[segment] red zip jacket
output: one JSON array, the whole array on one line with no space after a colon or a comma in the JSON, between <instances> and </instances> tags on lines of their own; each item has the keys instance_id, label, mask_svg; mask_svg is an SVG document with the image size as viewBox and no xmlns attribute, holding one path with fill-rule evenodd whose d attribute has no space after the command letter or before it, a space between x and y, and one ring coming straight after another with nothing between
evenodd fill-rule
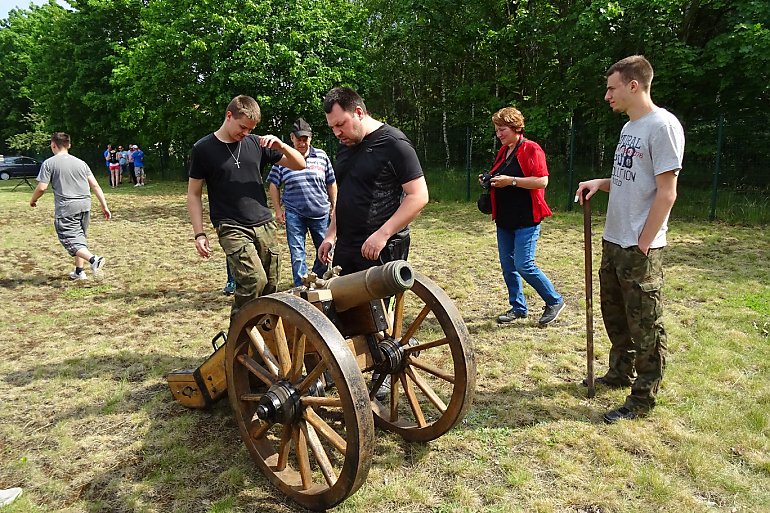
<instances>
[{"instance_id":1,"label":"red zip jacket","mask_svg":"<svg viewBox=\"0 0 770 513\"><path fill-rule=\"evenodd\" d=\"M515 155L525 177L534 176L548 176L548 172L544 152L540 146L536 143L525 138L516 151ZM552 215L552 212L546 202L544 195L545 189L529 189L532 200L533 212L533 218L534 222L538 223L544 218ZM490 173L494 175L505 159L505 155L508 149L508 146L502 146L499 150ZM491 187L492 211L492 216L493 220L496 218L497 210L495 190L497 188Z\"/></svg>"}]
</instances>

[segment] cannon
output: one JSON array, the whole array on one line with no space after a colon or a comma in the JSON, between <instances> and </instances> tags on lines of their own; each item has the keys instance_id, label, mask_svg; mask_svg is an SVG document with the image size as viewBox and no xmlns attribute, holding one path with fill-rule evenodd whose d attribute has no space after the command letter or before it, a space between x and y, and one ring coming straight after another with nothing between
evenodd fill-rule
<instances>
[{"instance_id":1,"label":"cannon","mask_svg":"<svg viewBox=\"0 0 770 513\"><path fill-rule=\"evenodd\" d=\"M425 442L438 438L460 422L472 403L476 376L475 356L468 331L454 303L440 287L402 260L344 276L338 276L339 268L319 279L311 274L301 288L260 297L246 304L233 319L224 344L214 345L215 353L195 371L174 371L167 377L174 397L188 407L205 407L227 392L243 442L265 476L286 495L311 511L334 507L355 492L366 479L373 455L375 426L397 434L409 441ZM390 388L382 389L389 376Z\"/></svg>"}]
</instances>

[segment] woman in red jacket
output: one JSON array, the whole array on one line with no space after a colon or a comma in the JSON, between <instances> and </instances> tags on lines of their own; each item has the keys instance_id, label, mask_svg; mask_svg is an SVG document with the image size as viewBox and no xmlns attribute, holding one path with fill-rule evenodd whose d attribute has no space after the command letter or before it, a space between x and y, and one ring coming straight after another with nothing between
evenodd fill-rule
<instances>
[{"instance_id":1,"label":"woman in red jacket","mask_svg":"<svg viewBox=\"0 0 770 513\"><path fill-rule=\"evenodd\" d=\"M564 301L551 282L537 266L534 261L541 220L552 214L544 198L544 190L548 183L548 173L544 152L538 144L523 137L524 119L520 111L512 107L506 107L495 113L492 117L496 135L502 144L491 171L491 182L492 215L497 227L498 250L504 279L508 290L510 310L498 317L498 323L506 323L528 317L528 307L523 293L522 278L531 285L546 303L538 324L545 326L556 319L564 307Z\"/></svg>"}]
</instances>

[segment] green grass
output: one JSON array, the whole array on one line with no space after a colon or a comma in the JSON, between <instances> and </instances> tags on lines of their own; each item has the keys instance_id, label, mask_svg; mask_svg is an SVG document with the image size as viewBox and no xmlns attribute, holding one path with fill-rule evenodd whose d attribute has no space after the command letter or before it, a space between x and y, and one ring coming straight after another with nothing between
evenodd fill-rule
<instances>
[{"instance_id":1,"label":"green grass","mask_svg":"<svg viewBox=\"0 0 770 513\"><path fill-rule=\"evenodd\" d=\"M363 487L336 509L342 512L770 512L770 235L764 229L734 224L672 220L665 260L665 320L669 338L668 368L653 416L643 420L606 427L600 416L623 401L624 391L601 389L589 400L580 384L586 370L582 224L581 212L560 212L544 222L537 260L566 299L568 307L556 323L542 330L530 323L499 327L493 318L507 308L496 252L493 224L470 203L433 201L414 224L411 263L440 284L457 304L474 341L478 373L474 404L461 424L431 444L411 444L377 429L371 469ZM4 254L0 269L4 358L0 359L0 487L23 486L24 496L2 512L302 512L263 477L243 445L226 399L205 411L189 411L173 401L163 376L172 369L194 368L211 352L210 337L227 326L230 300L219 293L225 281L224 257L216 244L213 259L202 261L193 250L182 183L153 183L142 189L125 188L107 192L115 218L109 223L94 217L89 235L94 251L107 257L105 282L71 283L66 277L72 263L52 233L52 196L44 196L37 209L28 208L29 192L0 183L0 245ZM595 366L599 375L606 369L608 345L595 296ZM602 217L593 218L594 272L598 263ZM540 301L529 287L526 292L532 313L540 312ZM289 288L291 279L285 263L281 288ZM442 187L428 176L434 200Z\"/></svg>"}]
</instances>

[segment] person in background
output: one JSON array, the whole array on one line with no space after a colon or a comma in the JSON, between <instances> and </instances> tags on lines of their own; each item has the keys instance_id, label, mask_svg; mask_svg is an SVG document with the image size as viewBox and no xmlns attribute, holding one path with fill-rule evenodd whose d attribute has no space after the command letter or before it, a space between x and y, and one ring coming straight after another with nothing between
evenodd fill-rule
<instances>
[{"instance_id":1,"label":"person in background","mask_svg":"<svg viewBox=\"0 0 770 513\"><path fill-rule=\"evenodd\" d=\"M108 177L110 182L110 185L112 185L112 182L110 170L110 155L113 149L112 145L108 144L104 152L104 157L106 169L108 173Z\"/></svg>"},{"instance_id":2,"label":"person in background","mask_svg":"<svg viewBox=\"0 0 770 513\"><path fill-rule=\"evenodd\" d=\"M110 172L110 186L115 189L120 183L120 172L119 151L110 147L108 159L108 164Z\"/></svg>"},{"instance_id":3,"label":"person in background","mask_svg":"<svg viewBox=\"0 0 770 513\"><path fill-rule=\"evenodd\" d=\"M118 155L120 167L120 183L122 183L123 175L127 174L128 168L128 151L124 150L123 146L118 146Z\"/></svg>"},{"instance_id":4,"label":"person in background","mask_svg":"<svg viewBox=\"0 0 770 513\"><path fill-rule=\"evenodd\" d=\"M663 284L662 255L665 246L668 217L676 199L678 175L682 167L685 143L684 131L680 123L672 113L655 105L651 99L652 67L648 60L639 54L615 62L607 72L607 86L605 98L614 112L626 114L629 119L622 129L616 150L611 177L591 180L579 183L575 199L582 204L599 190L610 193L602 244L602 257L599 274L601 310L606 331L611 343L608 372L595 382L613 388L632 387L623 405L604 414L604 422L611 423L647 415L655 406L657 393L664 374L667 336L662 319L661 289Z\"/></svg>"},{"instance_id":5,"label":"person in background","mask_svg":"<svg viewBox=\"0 0 770 513\"><path fill-rule=\"evenodd\" d=\"M544 310L538 322L540 326L545 326L556 320L565 306L564 301L551 282L534 262L541 221L552 214L545 200L544 191L548 184L548 171L544 152L538 144L524 137L524 118L520 111L513 107L506 107L496 112L492 117L496 135L502 144L491 170L490 190L492 203L492 217L496 224L499 259L508 293L509 310L498 317L498 323L508 323L528 317L528 306L523 292L522 279L532 286L545 303Z\"/></svg>"},{"instance_id":6,"label":"person in background","mask_svg":"<svg viewBox=\"0 0 770 513\"><path fill-rule=\"evenodd\" d=\"M133 145L133 149L132 154L134 162L134 170L136 181L135 187L145 186L146 180L144 160L145 153L137 145Z\"/></svg>"},{"instance_id":7,"label":"person in background","mask_svg":"<svg viewBox=\"0 0 770 513\"><path fill-rule=\"evenodd\" d=\"M277 163L292 169L304 169L305 161L300 153L273 135L255 136L249 134L261 120L259 104L250 96L241 95L233 98L227 107L224 121L218 130L202 138L193 146L189 171L187 206L194 234L195 249L202 258L210 258L211 252L208 236L203 230L202 191L205 182L208 192L210 219L217 232L219 243L224 251L236 285L231 312L231 319L245 303L261 295L276 292L280 273L279 251L275 234L276 226L272 212L267 206L267 199L260 172L265 165Z\"/></svg>"},{"instance_id":8,"label":"person in background","mask_svg":"<svg viewBox=\"0 0 770 513\"><path fill-rule=\"evenodd\" d=\"M236 288L236 284L231 270L229 265L226 260L227 281L222 291L224 295L230 296L234 294Z\"/></svg>"},{"instance_id":9,"label":"person in background","mask_svg":"<svg viewBox=\"0 0 770 513\"><path fill-rule=\"evenodd\" d=\"M54 193L54 225L59 241L75 260L75 270L68 275L73 280L84 280L88 277L83 270L87 261L95 278L100 278L105 259L90 252L86 237L86 233L90 222L91 190L95 194L100 203L105 219L110 220L111 216L103 191L94 177L88 165L83 161L69 154L71 145L70 136L63 132L55 132L51 139L50 147L54 155L42 163L37 179L38 183L30 200L30 207L36 207L38 199L44 194L50 185Z\"/></svg>"},{"instance_id":10,"label":"person in background","mask_svg":"<svg viewBox=\"0 0 770 513\"><path fill-rule=\"evenodd\" d=\"M316 256L312 270L318 277L322 277L328 267L317 258L317 251L325 236L336 201L337 189L334 172L331 161L325 152L312 146L312 128L302 117L294 123L290 136L293 146L304 156L307 166L304 170L295 171L275 164L268 175L269 191L278 222L286 225L286 233L291 259L293 282L295 287L301 286L301 278L307 274L306 253L306 234L309 232L316 250ZM283 196L280 190L283 185Z\"/></svg>"},{"instance_id":11,"label":"person in background","mask_svg":"<svg viewBox=\"0 0 770 513\"><path fill-rule=\"evenodd\" d=\"M128 173L135 187L137 183L135 172L134 160L133 156L136 145L131 145L130 143L128 150L127 157L128 165L127 163L128 169Z\"/></svg>"}]
</instances>

